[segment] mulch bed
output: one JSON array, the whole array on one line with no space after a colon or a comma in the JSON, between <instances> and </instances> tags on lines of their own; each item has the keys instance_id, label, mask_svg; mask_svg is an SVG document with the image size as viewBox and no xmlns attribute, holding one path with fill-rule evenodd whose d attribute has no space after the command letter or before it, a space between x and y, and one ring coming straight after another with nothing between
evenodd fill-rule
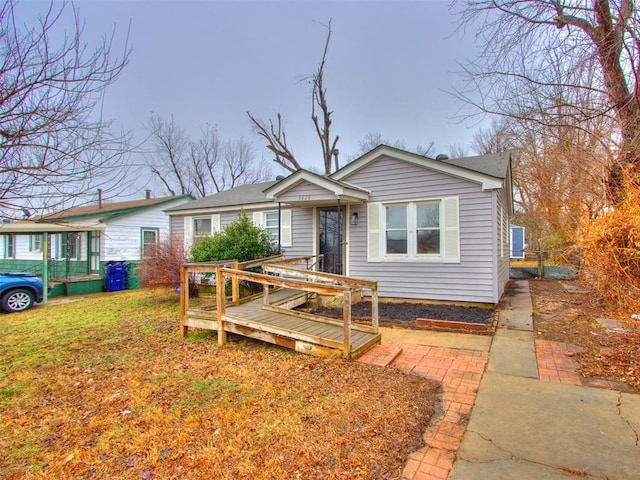
<instances>
[{"instance_id":1,"label":"mulch bed","mask_svg":"<svg viewBox=\"0 0 640 480\"><path fill-rule=\"evenodd\" d=\"M413 329L430 329L450 331L467 331L475 333L492 333L495 329L497 315L496 310L478 307L442 304L435 304L404 302L398 303L379 303L379 325L384 326L389 326ZM371 313L371 302L366 300L352 305L352 317L354 321L365 320L370 321ZM336 318L342 318L342 309L326 307L319 307L313 310L314 314Z\"/></svg>"}]
</instances>

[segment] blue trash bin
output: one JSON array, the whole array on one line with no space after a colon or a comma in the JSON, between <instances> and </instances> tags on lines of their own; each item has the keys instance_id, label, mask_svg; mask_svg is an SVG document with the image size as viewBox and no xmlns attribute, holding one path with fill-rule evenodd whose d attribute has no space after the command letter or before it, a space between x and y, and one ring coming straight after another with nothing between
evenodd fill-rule
<instances>
[{"instance_id":1,"label":"blue trash bin","mask_svg":"<svg viewBox=\"0 0 640 480\"><path fill-rule=\"evenodd\" d=\"M125 289L126 285L127 264L123 261L111 261L105 263L103 268L104 270L104 290L108 292L120 291Z\"/></svg>"}]
</instances>

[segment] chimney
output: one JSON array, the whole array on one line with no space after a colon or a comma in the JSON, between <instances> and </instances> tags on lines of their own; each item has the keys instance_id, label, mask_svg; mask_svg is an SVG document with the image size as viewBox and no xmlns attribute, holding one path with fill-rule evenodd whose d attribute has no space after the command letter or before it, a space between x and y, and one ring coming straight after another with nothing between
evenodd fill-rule
<instances>
[{"instance_id":1,"label":"chimney","mask_svg":"<svg viewBox=\"0 0 640 480\"><path fill-rule=\"evenodd\" d=\"M102 208L103 204L103 200L102 193L103 193L102 189L99 188L97 191L98 195L98 208Z\"/></svg>"},{"instance_id":2,"label":"chimney","mask_svg":"<svg viewBox=\"0 0 640 480\"><path fill-rule=\"evenodd\" d=\"M145 199L150 199L151 197L151 191L152 190L148 189L146 190L145 191Z\"/></svg>"}]
</instances>

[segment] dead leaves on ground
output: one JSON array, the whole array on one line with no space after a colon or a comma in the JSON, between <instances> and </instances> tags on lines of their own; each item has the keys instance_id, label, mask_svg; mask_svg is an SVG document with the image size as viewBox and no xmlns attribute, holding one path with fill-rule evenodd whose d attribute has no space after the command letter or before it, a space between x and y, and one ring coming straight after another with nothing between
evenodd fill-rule
<instances>
[{"instance_id":1,"label":"dead leaves on ground","mask_svg":"<svg viewBox=\"0 0 640 480\"><path fill-rule=\"evenodd\" d=\"M633 391L640 393L640 325L637 320L630 320L630 314L625 314L627 333L609 332L597 322L598 318L616 317L620 312L607 311L594 293L568 293L559 281L531 281L530 285L534 307L535 332L538 338L581 346L585 348L585 352L575 355L579 365L578 373L586 377L600 378L623 383Z\"/></svg>"},{"instance_id":2,"label":"dead leaves on ground","mask_svg":"<svg viewBox=\"0 0 640 480\"><path fill-rule=\"evenodd\" d=\"M7 478L284 478L397 478L409 454L423 446L422 436L433 410L438 384L389 369L382 369L354 362L319 359L252 342L236 340L226 346L217 347L214 335L203 331L183 340L177 331L177 305L159 300L172 293L154 294L136 291L94 296L85 301L1 317L0 372L0 476Z\"/></svg>"}]
</instances>

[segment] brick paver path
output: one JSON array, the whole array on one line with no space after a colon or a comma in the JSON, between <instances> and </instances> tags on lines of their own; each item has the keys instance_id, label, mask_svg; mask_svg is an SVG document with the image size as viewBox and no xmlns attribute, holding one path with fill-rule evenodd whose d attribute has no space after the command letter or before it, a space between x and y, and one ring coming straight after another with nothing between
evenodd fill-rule
<instances>
[{"instance_id":1,"label":"brick paver path","mask_svg":"<svg viewBox=\"0 0 640 480\"><path fill-rule=\"evenodd\" d=\"M545 340L535 339L535 346L538 367L539 379L544 381L575 385L580 385L612 389L626 391L627 387L621 383L600 379L583 377L576 372L579 365L575 357L576 354L584 351L584 348L575 345Z\"/></svg>"},{"instance_id":2,"label":"brick paver path","mask_svg":"<svg viewBox=\"0 0 640 480\"><path fill-rule=\"evenodd\" d=\"M443 411L436 414L424 436L426 446L410 455L403 472L402 480L446 480L463 437L470 413L474 403L479 385L488 360L488 353L477 351L418 345L402 345L384 344L376 347L365 354L358 360L367 363L381 365L388 364L405 372L421 376L441 382L443 386Z\"/></svg>"}]
</instances>

